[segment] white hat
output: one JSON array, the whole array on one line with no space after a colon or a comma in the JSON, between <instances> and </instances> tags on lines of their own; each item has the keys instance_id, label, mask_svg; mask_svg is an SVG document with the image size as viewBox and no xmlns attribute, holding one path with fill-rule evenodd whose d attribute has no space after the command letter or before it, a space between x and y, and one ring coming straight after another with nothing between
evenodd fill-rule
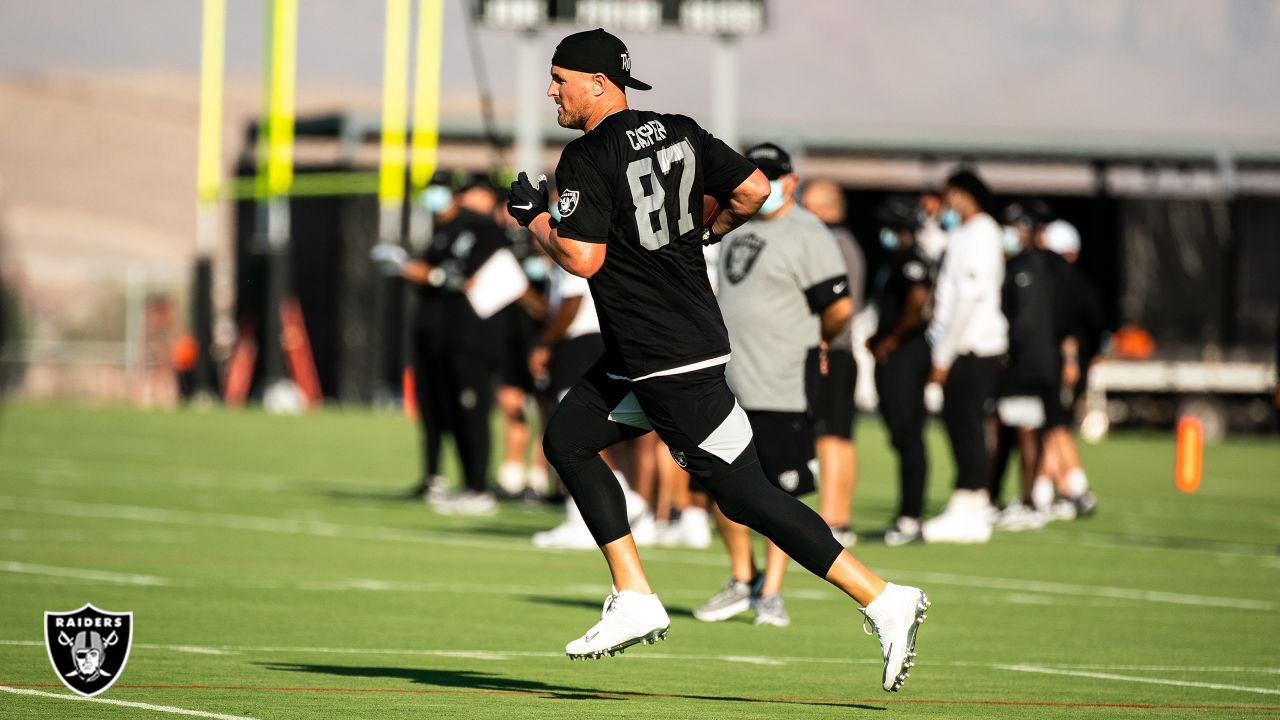
<instances>
[{"instance_id":1,"label":"white hat","mask_svg":"<svg viewBox=\"0 0 1280 720\"><path fill-rule=\"evenodd\" d=\"M1043 240L1045 248L1061 255L1069 253L1080 253L1081 243L1079 232L1073 225L1063 220L1058 219L1049 223L1043 230Z\"/></svg>"}]
</instances>

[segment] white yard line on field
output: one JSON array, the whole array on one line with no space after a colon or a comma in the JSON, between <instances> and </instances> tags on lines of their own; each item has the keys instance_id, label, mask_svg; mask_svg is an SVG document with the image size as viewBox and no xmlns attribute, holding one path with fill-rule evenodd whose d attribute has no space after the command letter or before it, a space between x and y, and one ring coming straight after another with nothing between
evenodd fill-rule
<instances>
[{"instance_id":1,"label":"white yard line on field","mask_svg":"<svg viewBox=\"0 0 1280 720\"><path fill-rule=\"evenodd\" d=\"M1160 684L1276 694L1280 694L1280 689L1121 675L1100 671L1135 671L1210 674L1233 674L1240 673L1280 675L1280 667L1242 666L1089 664L1085 665L1048 663L1040 664L1013 664L967 661L945 661L933 660L926 663L942 667L969 667ZM275 653L288 654L365 655L462 658L489 661L506 661L524 658L563 659L563 652L550 651L405 648L355 648L312 646L213 646L153 644L139 643L135 648L177 652L218 655ZM765 666L804 665L878 665L881 661L876 658L663 653L646 650L628 655L628 658L648 660L739 663ZM44 647L44 642L31 640L0 640L0 646Z\"/></svg>"},{"instance_id":2,"label":"white yard line on field","mask_svg":"<svg viewBox=\"0 0 1280 720\"><path fill-rule=\"evenodd\" d=\"M95 703L145 710L149 711L221 720L257 720L250 717L215 713L178 707L94 697L86 697L70 694L49 692L27 688L18 688L0 685L0 691L16 695Z\"/></svg>"},{"instance_id":3,"label":"white yard line on field","mask_svg":"<svg viewBox=\"0 0 1280 720\"><path fill-rule=\"evenodd\" d=\"M1271 695L1280 695L1280 689L1178 680L1077 670L1061 669L1039 665L992 665L994 669L1061 676L1065 676L1148 684L1242 692Z\"/></svg>"},{"instance_id":4,"label":"white yard line on field","mask_svg":"<svg viewBox=\"0 0 1280 720\"><path fill-rule=\"evenodd\" d=\"M159 508L4 496L0 496L0 509L78 517L91 517L322 537L435 544L544 553L563 553L576 551L555 551L536 548L529 543L481 539L441 532L401 530L309 520L288 519L220 513L168 510ZM1089 597L1100 597L1170 604L1266 611L1280 610L1280 603L1272 601L1166 592L1132 588L960 575L915 570L884 570L887 575L951 586ZM707 554L693 554L645 550L645 557L653 559L702 565L724 566L724 558Z\"/></svg>"}]
</instances>

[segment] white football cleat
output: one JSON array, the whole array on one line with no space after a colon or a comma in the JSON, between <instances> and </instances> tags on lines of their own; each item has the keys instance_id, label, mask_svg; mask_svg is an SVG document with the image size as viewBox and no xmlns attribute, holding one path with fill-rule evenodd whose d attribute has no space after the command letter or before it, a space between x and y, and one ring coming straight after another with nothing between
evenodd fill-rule
<instances>
[{"instance_id":1,"label":"white football cleat","mask_svg":"<svg viewBox=\"0 0 1280 720\"><path fill-rule=\"evenodd\" d=\"M645 594L626 590L613 592L605 599L601 619L581 637L566 644L565 652L570 659L595 659L616 654L635 644L653 644L658 640L666 638L670 623L669 618L656 594Z\"/></svg>"},{"instance_id":2,"label":"white football cleat","mask_svg":"<svg viewBox=\"0 0 1280 720\"><path fill-rule=\"evenodd\" d=\"M880 642L884 662L882 680L882 688L888 692L897 692L907 680L916 656L915 647L917 630L926 618L930 602L924 592L917 588L889 583L884 592L866 607L860 610L865 616L864 629L869 635L873 633Z\"/></svg>"},{"instance_id":3,"label":"white football cleat","mask_svg":"<svg viewBox=\"0 0 1280 720\"><path fill-rule=\"evenodd\" d=\"M1019 501L1011 502L998 516L994 526L1002 530L1016 532L1043 528L1049 522L1050 518L1048 514L1037 509L1033 506Z\"/></svg>"},{"instance_id":4,"label":"white football cleat","mask_svg":"<svg viewBox=\"0 0 1280 720\"><path fill-rule=\"evenodd\" d=\"M990 540L992 532L991 517L991 505L986 491L955 490L944 512L925 522L922 527L922 536L926 543L985 543Z\"/></svg>"}]
</instances>

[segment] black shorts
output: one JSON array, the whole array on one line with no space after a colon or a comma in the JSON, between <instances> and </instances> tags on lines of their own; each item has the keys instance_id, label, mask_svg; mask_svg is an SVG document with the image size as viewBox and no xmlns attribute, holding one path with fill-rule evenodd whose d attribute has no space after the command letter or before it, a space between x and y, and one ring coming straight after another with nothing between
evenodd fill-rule
<instances>
[{"instance_id":1,"label":"black shorts","mask_svg":"<svg viewBox=\"0 0 1280 720\"><path fill-rule=\"evenodd\" d=\"M518 305L514 304L499 312L504 315L504 336L501 341L502 349L501 354L500 381L502 385L516 387L528 392L535 391L535 384L529 368L529 355L532 349L537 330L535 323L529 315Z\"/></svg>"},{"instance_id":2,"label":"black shorts","mask_svg":"<svg viewBox=\"0 0 1280 720\"><path fill-rule=\"evenodd\" d=\"M857 378L857 364L851 352L846 350L829 350L827 354L827 375L821 374L820 351L816 347L810 351L806 361L806 392L814 421L814 433L818 436L834 436L852 439L856 410L854 400Z\"/></svg>"},{"instance_id":3,"label":"black shorts","mask_svg":"<svg viewBox=\"0 0 1280 720\"><path fill-rule=\"evenodd\" d=\"M592 366L604 353L603 337L598 333L592 333L563 341L552 349L548 369L550 382L549 387L552 397L558 399L561 394L569 390Z\"/></svg>"},{"instance_id":4,"label":"black shorts","mask_svg":"<svg viewBox=\"0 0 1280 720\"><path fill-rule=\"evenodd\" d=\"M806 413L748 410L747 414L755 439L756 450L763 470L769 481L780 489L796 497L811 493L816 489L814 470L816 465L815 450L815 440L812 421Z\"/></svg>"},{"instance_id":5,"label":"black shorts","mask_svg":"<svg viewBox=\"0 0 1280 720\"><path fill-rule=\"evenodd\" d=\"M605 367L605 358L601 357L570 390L558 406L557 415L574 407L586 410L589 415L614 423L621 440L632 439L653 430L667 445L675 461L701 483L710 478L714 459L731 464L752 447L752 427L744 410L739 406L726 381L724 364L674 375L655 377L635 382L609 375Z\"/></svg>"}]
</instances>

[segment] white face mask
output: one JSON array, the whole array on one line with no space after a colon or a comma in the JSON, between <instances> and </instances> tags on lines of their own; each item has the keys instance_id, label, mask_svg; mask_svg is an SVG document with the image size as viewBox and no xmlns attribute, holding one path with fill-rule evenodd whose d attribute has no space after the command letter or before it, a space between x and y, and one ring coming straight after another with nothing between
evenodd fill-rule
<instances>
[{"instance_id":1,"label":"white face mask","mask_svg":"<svg viewBox=\"0 0 1280 720\"><path fill-rule=\"evenodd\" d=\"M426 210L434 214L442 211L449 206L452 201L453 195L452 191L448 187L441 185L430 185L425 189L421 195L421 203Z\"/></svg>"},{"instance_id":2,"label":"white face mask","mask_svg":"<svg viewBox=\"0 0 1280 720\"><path fill-rule=\"evenodd\" d=\"M779 209L785 201L783 192L781 179L770 181L771 193L761 206L758 212L760 214L769 214Z\"/></svg>"},{"instance_id":3,"label":"white face mask","mask_svg":"<svg viewBox=\"0 0 1280 720\"><path fill-rule=\"evenodd\" d=\"M1017 255L1021 252L1021 238L1016 228L1005 226L1002 229L1002 242L1005 255L1011 257Z\"/></svg>"}]
</instances>

